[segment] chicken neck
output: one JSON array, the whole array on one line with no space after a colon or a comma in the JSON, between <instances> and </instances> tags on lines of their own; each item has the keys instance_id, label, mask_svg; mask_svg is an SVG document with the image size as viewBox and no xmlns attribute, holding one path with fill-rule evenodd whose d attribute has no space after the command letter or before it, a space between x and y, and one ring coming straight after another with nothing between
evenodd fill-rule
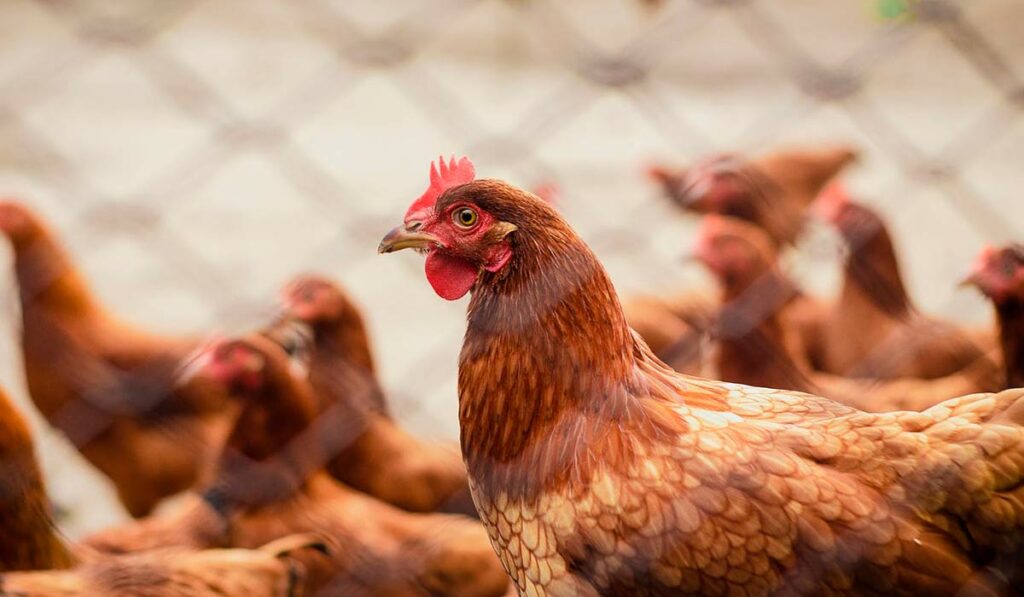
<instances>
[{"instance_id":1,"label":"chicken neck","mask_svg":"<svg viewBox=\"0 0 1024 597\"><path fill-rule=\"evenodd\" d=\"M718 339L719 343L718 372L721 380L758 386L813 392L815 388L789 355L783 339L784 332L779 319L779 311L801 294L799 289L779 271L773 268L748 283L726 283L723 305L718 314Z\"/></svg>"},{"instance_id":2,"label":"chicken neck","mask_svg":"<svg viewBox=\"0 0 1024 597\"><path fill-rule=\"evenodd\" d=\"M605 431L642 424L649 437L657 437L660 429L644 415L638 396L650 396L651 390L641 369L655 359L628 327L611 281L591 251L558 216L549 210L542 217L517 219L512 261L500 273L482 273L470 302L466 336L460 359L459 380L461 443L466 465L479 493L499 489L512 495L532 495L543 488L564 483L572 476L587 478L585 453L616 435Z\"/></svg>"},{"instance_id":3,"label":"chicken neck","mask_svg":"<svg viewBox=\"0 0 1024 597\"><path fill-rule=\"evenodd\" d=\"M41 228L28 238L14 243L15 270L19 285L19 292L23 313L39 308L57 311L70 315L83 313L96 308L88 286L65 251L48 231Z\"/></svg>"},{"instance_id":4,"label":"chicken neck","mask_svg":"<svg viewBox=\"0 0 1024 597\"><path fill-rule=\"evenodd\" d=\"M1024 387L1024 299L1016 297L1011 297L997 304L996 309L1000 335L1000 339L1006 370L1006 378L1007 388Z\"/></svg>"},{"instance_id":5,"label":"chicken neck","mask_svg":"<svg viewBox=\"0 0 1024 597\"><path fill-rule=\"evenodd\" d=\"M913 307L903 282L898 262L891 238L883 223L875 216L870 221L843 231L844 238L849 249L849 255L845 264L843 281L839 302L840 312L862 314L867 310L874 311L891 319L903 319L911 314Z\"/></svg>"}]
</instances>

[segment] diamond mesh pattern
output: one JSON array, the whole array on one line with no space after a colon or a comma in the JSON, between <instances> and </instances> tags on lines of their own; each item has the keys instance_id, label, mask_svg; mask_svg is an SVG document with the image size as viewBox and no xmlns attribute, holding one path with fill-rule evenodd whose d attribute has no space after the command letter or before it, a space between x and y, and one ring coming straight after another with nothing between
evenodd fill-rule
<instances>
[{"instance_id":1,"label":"diamond mesh pattern","mask_svg":"<svg viewBox=\"0 0 1024 597\"><path fill-rule=\"evenodd\" d=\"M428 161L441 152L470 154L482 175L529 185L555 180L563 190L562 210L606 263L621 292L660 292L705 280L677 262L695 222L676 214L639 172L652 158L681 161L722 149L762 150L788 141L849 140L863 145L866 158L851 178L851 187L889 215L900 243L912 292L926 309L978 320L988 315L983 301L953 288L983 240L998 242L1024 236L1024 208L1018 191L1024 139L1024 39L1019 35L1020 8L1014 0L912 1L910 11L884 16L872 1L811 3L794 0L673 1L654 7L624 0L438 0L418 2L240 0L134 1L9 0L0 6L0 189L23 197L55 222L103 299L136 321L165 330L242 329L262 321L280 284L297 272L317 269L338 277L364 305L395 414L419 434L453 437L457 434L455 376L465 306L438 301L422 278L422 260L412 254L378 259L375 244L425 186ZM73 534L120 517L101 480L82 466L71 448L40 425L43 460L57 501L73 508L67 525ZM14 338L14 292L10 293L1 363L4 383L26 404ZM827 290L834 277L833 254L811 241L810 283Z\"/></svg>"}]
</instances>

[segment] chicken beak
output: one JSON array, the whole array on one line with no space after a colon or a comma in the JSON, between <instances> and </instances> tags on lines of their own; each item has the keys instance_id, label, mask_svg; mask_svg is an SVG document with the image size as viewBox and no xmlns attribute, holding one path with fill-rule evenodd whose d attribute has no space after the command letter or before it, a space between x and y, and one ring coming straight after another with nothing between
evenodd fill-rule
<instances>
[{"instance_id":1,"label":"chicken beak","mask_svg":"<svg viewBox=\"0 0 1024 597\"><path fill-rule=\"evenodd\" d=\"M968 275L960 280L958 284L958 288L976 287L980 286L982 279L982 275L978 272L973 272Z\"/></svg>"},{"instance_id":2,"label":"chicken beak","mask_svg":"<svg viewBox=\"0 0 1024 597\"><path fill-rule=\"evenodd\" d=\"M440 242L438 238L430 234L418 230L404 224L396 227L386 234L382 240L378 248L378 254L390 253L408 248L425 249L434 246L440 246Z\"/></svg>"}]
</instances>

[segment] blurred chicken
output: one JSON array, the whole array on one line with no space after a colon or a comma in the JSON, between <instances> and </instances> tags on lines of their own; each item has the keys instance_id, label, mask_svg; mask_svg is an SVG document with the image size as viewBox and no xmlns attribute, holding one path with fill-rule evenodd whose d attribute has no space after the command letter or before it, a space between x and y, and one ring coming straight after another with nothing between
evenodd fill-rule
<instances>
[{"instance_id":1,"label":"blurred chicken","mask_svg":"<svg viewBox=\"0 0 1024 597\"><path fill-rule=\"evenodd\" d=\"M719 345L715 361L717 378L726 381L758 386L807 391L811 389L805 373L808 369L798 331L784 322L783 313L794 301L806 298L797 286L779 270L776 250L767 234L756 226L734 218L709 215L703 221L693 251L696 258L716 276L722 287L722 300L716 316L715 332Z\"/></svg>"},{"instance_id":2,"label":"blurred chicken","mask_svg":"<svg viewBox=\"0 0 1024 597\"><path fill-rule=\"evenodd\" d=\"M816 202L816 210L838 230L847 246L848 254L846 258L840 295L824 322L822 352L817 360L825 372L851 377L878 378L937 378L957 372L974 363L997 344L990 334L968 332L951 323L924 315L916 309L905 288L891 238L881 217L866 206L850 201L842 185L834 184Z\"/></svg>"},{"instance_id":3,"label":"blurred chicken","mask_svg":"<svg viewBox=\"0 0 1024 597\"><path fill-rule=\"evenodd\" d=\"M98 553L85 546L70 545L58 535L51 518L44 484L36 462L33 443L24 421L4 395L0 394L0 468L4 472L0 481L0 526L3 530L0 542L0 596L23 597L54 597L63 595L106 596L236 596L240 597L297 595L303 569L287 559L291 552L308 547L317 547L321 542L308 537L285 538L257 551L240 550L196 552L181 548L142 556L119 557ZM131 541L122 546L127 552Z\"/></svg>"},{"instance_id":4,"label":"blurred chicken","mask_svg":"<svg viewBox=\"0 0 1024 597\"><path fill-rule=\"evenodd\" d=\"M750 221L764 228L777 243L793 243L803 228L806 208L832 178L857 159L857 150L847 145L782 149L749 159L733 154L714 155L699 161L691 167L678 169L654 167L649 170L650 175L663 186L668 197L683 208L702 213L718 213Z\"/></svg>"},{"instance_id":5,"label":"blurred chicken","mask_svg":"<svg viewBox=\"0 0 1024 597\"><path fill-rule=\"evenodd\" d=\"M962 370L941 378L926 380L912 378L885 380L849 379L813 371L802 357L798 343L792 341L793 329L781 321L785 303L799 292L779 267L776 251L766 233L754 226L735 219L707 216L699 234L695 253L716 275L724 290L719 326L718 371L722 380L755 386L788 389L821 395L861 410L880 412L899 410L922 410L950 398L971 393L1002 390L998 350Z\"/></svg>"},{"instance_id":6,"label":"blurred chicken","mask_svg":"<svg viewBox=\"0 0 1024 597\"><path fill-rule=\"evenodd\" d=\"M275 541L256 550L236 549L193 551L172 549L124 556L98 557L70 570L0 574L0 597L300 597L309 593L303 592L304 570L296 555L305 550L323 550L322 542L317 538L306 536L292 536Z\"/></svg>"},{"instance_id":7,"label":"blurred chicken","mask_svg":"<svg viewBox=\"0 0 1024 597\"><path fill-rule=\"evenodd\" d=\"M253 547L292 533L314 533L332 540L331 558L308 562L308 591L332 595L503 595L508 584L480 523L457 514L410 514L357 492L334 480L321 467L327 459L321 439L334 421L318 416L314 389L293 370L288 354L267 338L255 335L240 340L224 341L208 347L197 374L216 378L230 388L231 394L245 405L218 462L216 481L202 493L201 510L218 512L230 546ZM196 542L197 535L215 536L192 511L142 522L151 547ZM119 551L124 539L138 532L139 523L92 536L87 543L97 549Z\"/></svg>"},{"instance_id":8,"label":"blurred chicken","mask_svg":"<svg viewBox=\"0 0 1024 597\"><path fill-rule=\"evenodd\" d=\"M0 229L11 241L22 312L22 345L26 378L33 402L50 424L64 432L91 463L113 481L122 504L134 516L146 515L162 498L188 489L200 478L202 467L216 452L230 423L225 398L216 387L198 381L175 388L175 373L183 357L197 345L196 341L154 335L127 324L110 313L94 298L81 274L42 220L23 205L9 201L0 203Z\"/></svg>"},{"instance_id":9,"label":"blurred chicken","mask_svg":"<svg viewBox=\"0 0 1024 597\"><path fill-rule=\"evenodd\" d=\"M731 154L711 156L686 169L650 168L650 174L663 185L669 197L683 208L703 213L721 213L744 219L765 228L778 243L793 243L801 230L805 219L804 211L824 185L857 157L856 150L847 146L779 150L748 161ZM659 358L682 373L699 374L706 370L706 346L715 303L714 298L698 292L687 292L668 298L642 296L627 299L623 305L630 326L640 334ZM787 309L788 315L801 329L808 350L814 350L821 337L816 325L820 320L820 303L799 296Z\"/></svg>"},{"instance_id":10,"label":"blurred chicken","mask_svg":"<svg viewBox=\"0 0 1024 597\"><path fill-rule=\"evenodd\" d=\"M0 530L0 571L23 570L63 569L72 566L77 560L54 528L44 482L36 458L35 449L27 424L4 392L0 389Z\"/></svg>"},{"instance_id":11,"label":"blurred chicken","mask_svg":"<svg viewBox=\"0 0 1024 597\"><path fill-rule=\"evenodd\" d=\"M329 459L327 471L347 485L403 509L416 512L445 511L476 515L469 493L465 468L455 444L423 441L406 432L389 415L383 390L378 380L363 319L357 307L337 285L319 276L304 276L295 280L284 289L281 302L282 314L280 322L264 333L290 351L301 350L308 361L309 379L314 389L320 415L332 421L322 426L326 433L321 442ZM296 322L312 331L311 343L293 328Z\"/></svg>"},{"instance_id":12,"label":"blurred chicken","mask_svg":"<svg viewBox=\"0 0 1024 597\"><path fill-rule=\"evenodd\" d=\"M819 300L806 294L777 268L778 251L767 232L753 224L737 219L713 214L706 217L693 254L720 278L724 293L715 315L714 336L721 340L734 340L719 348L716 358L716 373L719 379L753 384L755 378L770 387L793 388L801 374L783 371L765 361L766 349L756 343L746 343L737 341L763 326L771 327L771 337L779 339L781 349L801 372L812 368L812 356L821 349L821 324L828 307Z\"/></svg>"},{"instance_id":13,"label":"blurred chicken","mask_svg":"<svg viewBox=\"0 0 1024 597\"><path fill-rule=\"evenodd\" d=\"M629 325L646 341L656 355L674 369L682 373L700 375L707 369L710 340L715 309L714 297L701 292L686 292L667 298L651 296L633 296L624 300L623 309Z\"/></svg>"},{"instance_id":14,"label":"blurred chicken","mask_svg":"<svg viewBox=\"0 0 1024 597\"><path fill-rule=\"evenodd\" d=\"M1024 245L1014 244L998 250L990 247L983 250L979 257L974 270L966 281L978 287L994 304L998 322L1000 343L1003 357L1006 388L1024 387Z\"/></svg>"},{"instance_id":15,"label":"blurred chicken","mask_svg":"<svg viewBox=\"0 0 1024 597\"><path fill-rule=\"evenodd\" d=\"M475 502L505 568L522 595L927 594L1012 594L1024 563L1024 389L954 398L922 413L864 413L822 398L790 391L767 390L680 375L659 362L626 324L614 287L595 255L556 211L527 193L498 180L476 180L473 164L464 158L432 170L429 189L407 210L404 221L381 240L380 253L410 248L425 252L427 280L440 297L453 301L472 292L459 368L460 434Z\"/></svg>"}]
</instances>

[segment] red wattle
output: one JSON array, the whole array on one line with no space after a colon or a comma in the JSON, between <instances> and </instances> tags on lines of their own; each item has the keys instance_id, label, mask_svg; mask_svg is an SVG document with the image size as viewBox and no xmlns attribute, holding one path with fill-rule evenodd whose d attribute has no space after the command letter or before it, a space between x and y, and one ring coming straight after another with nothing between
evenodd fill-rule
<instances>
[{"instance_id":1,"label":"red wattle","mask_svg":"<svg viewBox=\"0 0 1024 597\"><path fill-rule=\"evenodd\" d=\"M465 259L444 254L434 249L427 255L425 263L425 270L428 281L439 296L450 301L458 300L467 294L475 283L478 275L478 269Z\"/></svg>"}]
</instances>

